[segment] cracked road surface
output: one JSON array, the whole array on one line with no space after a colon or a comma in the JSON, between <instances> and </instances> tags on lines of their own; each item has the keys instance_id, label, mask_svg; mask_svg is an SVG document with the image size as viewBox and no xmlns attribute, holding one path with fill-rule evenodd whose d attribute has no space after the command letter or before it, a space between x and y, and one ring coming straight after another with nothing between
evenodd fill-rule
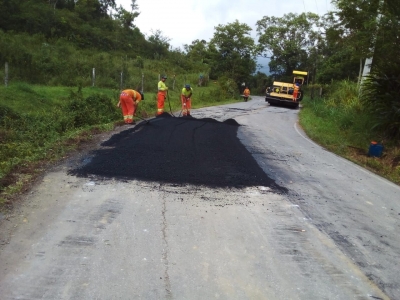
<instances>
[{"instance_id":1,"label":"cracked road surface","mask_svg":"<svg viewBox=\"0 0 400 300\"><path fill-rule=\"evenodd\" d=\"M202 128L214 135L185 149L191 153L211 146L206 141L233 143L232 152L239 151L244 161L240 161L224 147L227 155L209 154L200 160L193 156L194 166L181 161L175 147L182 143L178 129L170 134L170 148L144 143L141 135L167 131L157 130L157 126L169 120L152 120L153 124L120 129L105 135L94 151L73 158L49 171L31 192L21 201L21 205L12 216L1 216L0 239L0 299L307 299L400 299L400 287L398 276L400 257L400 220L399 187L351 163L328 152L308 139L296 123L298 110L269 106L262 97L253 97L249 102L194 110L193 115L197 120L183 121L191 126L201 119L210 119ZM132 152L132 177L125 168L112 176L109 168L119 159L114 154L135 138L138 142ZM160 178L155 165L174 174L181 170L188 170L184 177ZM162 161L150 154L141 162L137 149L153 151L155 146ZM177 155L171 162L164 161L166 148ZM208 172L201 169L201 161L217 166ZM230 177L218 178L224 168L228 168ZM223 123L233 118L240 126ZM221 130L227 130L226 139L217 135ZM177 118L171 118L171 122L182 122ZM150 169L137 168L148 164ZM251 167L243 169L242 162ZM235 135L240 142L236 144Z\"/></svg>"}]
</instances>

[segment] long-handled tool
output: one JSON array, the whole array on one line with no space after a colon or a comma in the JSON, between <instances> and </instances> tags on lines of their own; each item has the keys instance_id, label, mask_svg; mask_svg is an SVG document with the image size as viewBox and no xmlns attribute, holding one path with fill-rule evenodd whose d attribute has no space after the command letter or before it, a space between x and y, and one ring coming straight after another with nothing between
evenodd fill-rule
<instances>
[{"instance_id":1,"label":"long-handled tool","mask_svg":"<svg viewBox=\"0 0 400 300\"><path fill-rule=\"evenodd\" d=\"M167 99L168 101L171 114L171 115L175 117L172 112L172 110L169 97L169 93L167 91Z\"/></svg>"},{"instance_id":2,"label":"long-handled tool","mask_svg":"<svg viewBox=\"0 0 400 300\"><path fill-rule=\"evenodd\" d=\"M142 120L147 124L151 124L149 123L151 122L139 116L135 115L135 117L137 117Z\"/></svg>"},{"instance_id":3,"label":"long-handled tool","mask_svg":"<svg viewBox=\"0 0 400 300\"><path fill-rule=\"evenodd\" d=\"M181 109L179 116L179 118L184 109L185 109L187 113L187 99L186 97L183 103L183 107L185 107Z\"/></svg>"},{"instance_id":4,"label":"long-handled tool","mask_svg":"<svg viewBox=\"0 0 400 300\"><path fill-rule=\"evenodd\" d=\"M147 120L137 115L136 114L135 112L134 116L137 117L142 120L145 121L146 124L150 124L150 121Z\"/></svg>"},{"instance_id":5,"label":"long-handled tool","mask_svg":"<svg viewBox=\"0 0 400 300\"><path fill-rule=\"evenodd\" d=\"M183 111L183 109L181 109L181 110L178 117L180 117ZM182 101L181 98L180 100Z\"/></svg>"}]
</instances>

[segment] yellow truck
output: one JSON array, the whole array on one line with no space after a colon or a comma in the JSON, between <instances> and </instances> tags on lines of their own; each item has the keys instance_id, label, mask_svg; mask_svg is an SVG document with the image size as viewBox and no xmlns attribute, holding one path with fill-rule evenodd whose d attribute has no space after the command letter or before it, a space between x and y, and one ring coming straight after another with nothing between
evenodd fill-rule
<instances>
[{"instance_id":1,"label":"yellow truck","mask_svg":"<svg viewBox=\"0 0 400 300\"><path fill-rule=\"evenodd\" d=\"M284 105L296 108L299 106L299 102L303 99L303 93L302 86L304 85L308 72L294 70L293 73L294 76L293 83L289 83L274 81L273 86L268 88L267 88L265 101L272 105Z\"/></svg>"}]
</instances>

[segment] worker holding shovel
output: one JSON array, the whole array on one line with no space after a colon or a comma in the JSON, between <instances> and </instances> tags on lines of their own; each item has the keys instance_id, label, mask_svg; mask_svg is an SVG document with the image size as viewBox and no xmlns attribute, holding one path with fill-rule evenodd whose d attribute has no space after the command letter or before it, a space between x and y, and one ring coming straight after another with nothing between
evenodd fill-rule
<instances>
[{"instance_id":1,"label":"worker holding shovel","mask_svg":"<svg viewBox=\"0 0 400 300\"><path fill-rule=\"evenodd\" d=\"M193 91L189 84L185 84L185 86L182 90L181 95L182 111L182 115L185 116L190 116L191 102L192 91Z\"/></svg>"},{"instance_id":2,"label":"worker holding shovel","mask_svg":"<svg viewBox=\"0 0 400 300\"><path fill-rule=\"evenodd\" d=\"M121 107L123 116L124 118L124 123L127 124L135 124L133 117L134 116L137 109L138 104L142 99L143 98L140 92L130 89L126 89L121 92L119 101L117 105L117 107Z\"/></svg>"},{"instance_id":3,"label":"worker holding shovel","mask_svg":"<svg viewBox=\"0 0 400 300\"><path fill-rule=\"evenodd\" d=\"M165 84L165 80L167 79L167 75L163 75L158 83L157 103L157 115L161 115L164 111L164 106L165 100L167 96L168 91L168 87Z\"/></svg>"}]
</instances>

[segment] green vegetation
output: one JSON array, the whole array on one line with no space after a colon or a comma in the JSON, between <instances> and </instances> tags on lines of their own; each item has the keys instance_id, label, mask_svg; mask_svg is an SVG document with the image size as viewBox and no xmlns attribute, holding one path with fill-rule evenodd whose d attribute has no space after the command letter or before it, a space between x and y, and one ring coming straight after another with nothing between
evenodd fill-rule
<instances>
[{"instance_id":1,"label":"green vegetation","mask_svg":"<svg viewBox=\"0 0 400 300\"><path fill-rule=\"evenodd\" d=\"M6 196L11 195L24 186L23 182L27 182L33 175L37 166L46 161L51 161L62 157L75 146L79 139L87 138L91 129L104 130L110 128L110 123L121 117L110 100L111 91L105 90L103 94L97 89L90 91L86 89L69 90L60 87L48 88L41 86L35 86L24 83L17 83L7 87L0 88L0 121L0 192Z\"/></svg>"},{"instance_id":2,"label":"green vegetation","mask_svg":"<svg viewBox=\"0 0 400 300\"><path fill-rule=\"evenodd\" d=\"M300 113L300 123L308 136L321 145L329 150L354 162L400 185L400 144L399 140L395 139L385 131L375 126L376 119L368 106L358 96L359 89L356 83L348 81L343 81L331 85L331 90L327 96L323 98L316 98L312 99L305 97L302 103L303 107ZM382 157L378 158L367 155L371 141L376 141L384 145L384 151Z\"/></svg>"},{"instance_id":3,"label":"green vegetation","mask_svg":"<svg viewBox=\"0 0 400 300\"><path fill-rule=\"evenodd\" d=\"M37 175L45 164L65 157L69 151L76 148L79 144L91 138L93 134L112 129L116 125L122 124L121 110L116 107L119 95L119 90L92 87L86 88L51 87L32 85L25 83L13 83L7 87L0 87L0 203L6 203L11 197L25 188L27 184ZM203 87L194 87L196 94L195 108L214 105L240 100L238 96L234 100L226 91L225 82L213 82ZM180 111L180 91L182 87L176 78L176 89L172 88L173 82L166 82L171 87L165 107L166 112L171 107L172 113L178 115ZM146 99L139 104L138 115L142 117L154 116L156 109L156 93L144 93ZM186 83L198 76L189 74L186 78L182 78ZM158 84L155 79L153 85Z\"/></svg>"},{"instance_id":4,"label":"green vegetation","mask_svg":"<svg viewBox=\"0 0 400 300\"><path fill-rule=\"evenodd\" d=\"M195 40L183 46L183 50L171 47L170 39L157 29L147 38L134 23L140 13L136 0L131 0L130 10L116 6L115 0L0 0L0 77L6 79L9 87L0 87L0 195L0 203L23 188L43 162L56 160L64 156L78 141L89 139L92 133L110 129L121 120L121 111L115 107L120 89L131 88L144 91L145 99L138 110L142 117L151 116L155 113L156 87L160 74L168 74L169 98L164 109L180 112L179 91L186 82L195 87L195 107L214 105L238 100L244 81L255 94L264 94L265 89L275 80L288 81L294 69L309 71L309 87L321 86L328 91L323 99L305 99L300 116L302 125L310 136L322 145L399 183L400 91L400 10L395 0L333 0L336 9L322 16L310 13L288 13L281 17L265 16L256 23L258 41L250 37L251 27L238 21L226 24L215 24L215 33L209 41ZM385 154L381 159L365 157L365 152L371 140L385 143ZM270 76L257 72L256 55L270 56ZM373 58L371 73L361 83L361 74L367 58ZM204 75L205 81L198 87L199 74Z\"/></svg>"},{"instance_id":5,"label":"green vegetation","mask_svg":"<svg viewBox=\"0 0 400 300\"><path fill-rule=\"evenodd\" d=\"M385 132L391 137L395 139L400 137L400 74L400 63L383 67L379 66L375 68L364 84L363 87L361 98L363 104L367 109L368 113L373 116L373 127Z\"/></svg>"}]
</instances>

